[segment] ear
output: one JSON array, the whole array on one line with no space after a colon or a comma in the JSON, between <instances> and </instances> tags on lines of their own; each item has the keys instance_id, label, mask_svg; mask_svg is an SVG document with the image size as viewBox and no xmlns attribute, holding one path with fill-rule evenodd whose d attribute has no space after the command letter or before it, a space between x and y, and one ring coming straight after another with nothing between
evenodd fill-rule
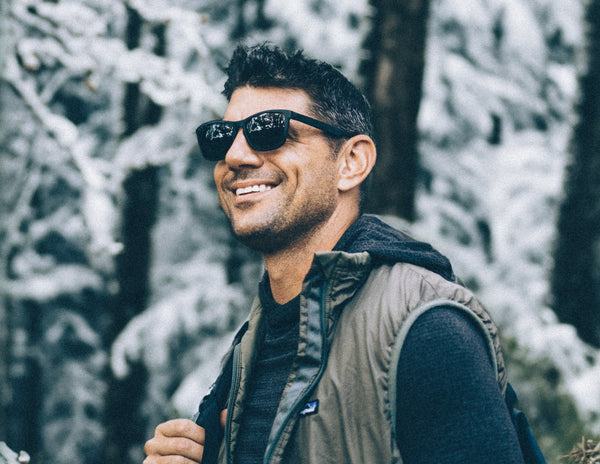
<instances>
[{"instance_id":1,"label":"ear","mask_svg":"<svg viewBox=\"0 0 600 464\"><path fill-rule=\"evenodd\" d=\"M366 178L371 171L375 163L376 157L376 149L373 141L369 136L361 134L353 137L345 142L341 148L337 156L338 166L338 182L337 187L340 192L346 192L360 185Z\"/></svg>"}]
</instances>

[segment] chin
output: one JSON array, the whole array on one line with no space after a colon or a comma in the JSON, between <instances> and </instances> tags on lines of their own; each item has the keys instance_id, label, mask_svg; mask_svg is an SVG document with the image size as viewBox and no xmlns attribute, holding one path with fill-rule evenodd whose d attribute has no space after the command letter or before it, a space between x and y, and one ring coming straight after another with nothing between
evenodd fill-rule
<instances>
[{"instance_id":1,"label":"chin","mask_svg":"<svg viewBox=\"0 0 600 464\"><path fill-rule=\"evenodd\" d=\"M266 255L272 254L285 249L289 246L289 241L280 235L266 231L251 233L243 234L235 234L238 240L247 247L260 253Z\"/></svg>"}]
</instances>

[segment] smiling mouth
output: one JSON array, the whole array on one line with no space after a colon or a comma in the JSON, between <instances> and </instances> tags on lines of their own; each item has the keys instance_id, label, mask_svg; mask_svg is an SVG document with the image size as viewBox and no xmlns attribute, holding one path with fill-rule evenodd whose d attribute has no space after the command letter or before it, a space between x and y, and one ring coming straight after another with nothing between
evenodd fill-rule
<instances>
[{"instance_id":1,"label":"smiling mouth","mask_svg":"<svg viewBox=\"0 0 600 464\"><path fill-rule=\"evenodd\" d=\"M260 184L258 185L254 185L242 188L238 188L234 191L236 196L240 196L252 193L263 192L268 191L272 189L272 185Z\"/></svg>"}]
</instances>

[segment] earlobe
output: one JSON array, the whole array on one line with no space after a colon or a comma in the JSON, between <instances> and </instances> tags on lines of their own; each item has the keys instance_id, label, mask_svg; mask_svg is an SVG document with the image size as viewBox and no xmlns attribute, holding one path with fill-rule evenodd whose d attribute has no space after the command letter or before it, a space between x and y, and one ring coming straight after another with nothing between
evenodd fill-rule
<instances>
[{"instance_id":1,"label":"earlobe","mask_svg":"<svg viewBox=\"0 0 600 464\"><path fill-rule=\"evenodd\" d=\"M338 155L339 168L338 185L338 189L342 192L348 191L360 185L366 178L371 171L375 163L376 157L376 149L373 140L366 135L357 135L348 140L342 147Z\"/></svg>"}]
</instances>

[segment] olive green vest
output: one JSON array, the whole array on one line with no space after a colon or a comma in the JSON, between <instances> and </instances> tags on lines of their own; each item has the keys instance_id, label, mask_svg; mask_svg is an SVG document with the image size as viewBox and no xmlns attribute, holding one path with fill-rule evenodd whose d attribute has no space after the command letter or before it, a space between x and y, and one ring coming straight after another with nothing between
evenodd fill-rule
<instances>
[{"instance_id":1,"label":"olive green vest","mask_svg":"<svg viewBox=\"0 0 600 464\"><path fill-rule=\"evenodd\" d=\"M350 254L339 252L319 253L305 281L301 298L300 339L297 356L281 400L268 443L265 463L361 463L402 463L395 438L396 372L403 342L411 326L420 315L434 307L449 306L469 316L480 328L488 343L490 357L496 369L499 386L504 393L506 376L496 327L486 312L469 290L418 266L400 263L372 268L368 253ZM231 462L240 415L243 411L244 386L251 371L255 344L260 333L260 304L256 301L251 314L249 328L235 352L237 368L235 372L224 444L219 462Z\"/></svg>"}]
</instances>

